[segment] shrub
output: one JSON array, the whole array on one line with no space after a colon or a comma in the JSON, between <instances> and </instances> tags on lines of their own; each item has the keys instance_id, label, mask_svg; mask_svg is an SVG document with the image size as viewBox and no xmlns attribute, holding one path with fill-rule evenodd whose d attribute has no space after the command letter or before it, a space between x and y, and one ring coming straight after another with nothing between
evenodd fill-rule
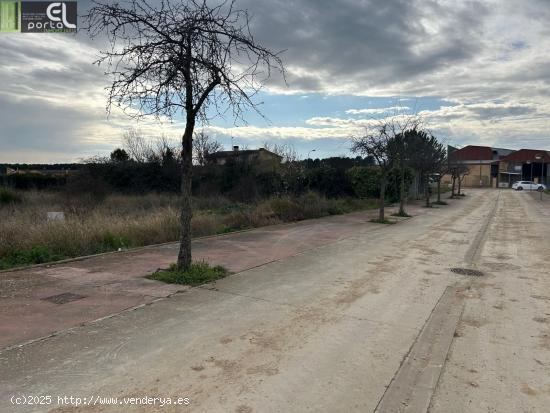
<instances>
[{"instance_id":1,"label":"shrub","mask_svg":"<svg viewBox=\"0 0 550 413\"><path fill-rule=\"evenodd\" d=\"M20 196L16 193L15 192L3 187L0 187L0 206L2 205L6 205L21 202L21 200Z\"/></svg>"},{"instance_id":2,"label":"shrub","mask_svg":"<svg viewBox=\"0 0 550 413\"><path fill-rule=\"evenodd\" d=\"M299 204L295 201L288 197L283 197L279 198L273 198L269 201L271 209L274 215L275 216L285 222L290 221L300 220L304 218L303 211Z\"/></svg>"},{"instance_id":3,"label":"shrub","mask_svg":"<svg viewBox=\"0 0 550 413\"><path fill-rule=\"evenodd\" d=\"M355 195L360 198L375 198L379 196L380 192L380 170L370 167L355 166L348 171L351 181L353 190Z\"/></svg>"},{"instance_id":4,"label":"shrub","mask_svg":"<svg viewBox=\"0 0 550 413\"><path fill-rule=\"evenodd\" d=\"M62 256L64 255L57 254L47 247L38 245L26 250L13 251L4 257L0 259L0 270L20 266L45 263L48 262L57 261L67 257Z\"/></svg>"},{"instance_id":5,"label":"shrub","mask_svg":"<svg viewBox=\"0 0 550 413\"><path fill-rule=\"evenodd\" d=\"M329 166L321 166L323 167L306 170L306 179L308 189L312 189L329 198L333 198L353 195L353 188L351 180L345 169L336 168Z\"/></svg>"},{"instance_id":6,"label":"shrub","mask_svg":"<svg viewBox=\"0 0 550 413\"><path fill-rule=\"evenodd\" d=\"M103 236L101 243L101 249L107 251L117 250L120 248L127 248L131 246L130 240L124 236L120 235L115 235L107 231Z\"/></svg>"}]
</instances>

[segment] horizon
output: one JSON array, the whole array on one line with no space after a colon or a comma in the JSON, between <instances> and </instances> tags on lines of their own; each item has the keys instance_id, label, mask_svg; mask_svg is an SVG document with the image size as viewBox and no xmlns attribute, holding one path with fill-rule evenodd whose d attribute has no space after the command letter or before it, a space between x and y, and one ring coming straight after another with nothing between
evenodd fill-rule
<instances>
[{"instance_id":1,"label":"horizon","mask_svg":"<svg viewBox=\"0 0 550 413\"><path fill-rule=\"evenodd\" d=\"M46 165L50 166L55 165L75 165L84 164L92 159L89 158L87 159L82 159L72 162L0 162L0 166L27 165ZM301 157L296 160L300 162L309 160L313 161L320 160L320 161L332 158L345 158L354 159L359 157L364 159L366 157L359 154L354 154L351 152L345 155L337 155L322 157L317 157L313 156L301 158ZM511 150L515 152L522 150L532 150L534 151L538 150L550 152L548 149L530 148L493 147L484 145L475 145L471 144L463 145L458 145L446 144L446 146L450 146L458 149L462 149L468 146L485 147L496 149ZM248 147L244 149L239 150L249 150L266 149L262 147ZM230 151L232 147L224 147L220 151ZM105 153L105 157L109 157L109 153ZM114 147L113 150L117 149L122 147Z\"/></svg>"}]
</instances>

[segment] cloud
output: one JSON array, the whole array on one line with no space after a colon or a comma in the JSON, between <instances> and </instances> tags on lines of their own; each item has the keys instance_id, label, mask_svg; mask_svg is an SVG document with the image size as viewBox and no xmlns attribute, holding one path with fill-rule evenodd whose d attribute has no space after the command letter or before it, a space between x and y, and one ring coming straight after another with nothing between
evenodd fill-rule
<instances>
[{"instance_id":1,"label":"cloud","mask_svg":"<svg viewBox=\"0 0 550 413\"><path fill-rule=\"evenodd\" d=\"M394 107L380 108L356 109L348 109L345 113L353 115L379 115L383 114L392 113L405 112L410 110L412 108L405 106L392 106Z\"/></svg>"},{"instance_id":2,"label":"cloud","mask_svg":"<svg viewBox=\"0 0 550 413\"><path fill-rule=\"evenodd\" d=\"M236 6L248 9L252 17L252 31L258 41L274 50L284 50L283 57L288 70L287 85L279 78L273 78L267 85L268 95L324 96L327 109L335 102L349 99L349 104L334 110L324 109L316 102L318 114L297 114L295 124L256 124L240 128L230 128L215 119L209 130L220 136L240 136L244 139L298 140L303 143L318 140L344 141L351 135L372 124L374 119L412 110L412 103L400 108L398 103L436 98L444 104L421 111L431 128L453 142L481 142L500 145L549 147L550 89L550 25L550 3L546 0L474 0L463 2L448 0L389 0L382 2L355 0L239 0ZM92 41L82 31L78 35L8 34L0 35L0 123L0 162L19 160L49 161L68 160L113 149L125 128L138 126L147 134L179 134L182 128L181 119L159 125L153 119L137 124L115 109L108 118L105 112L105 88L108 84L103 68L91 65L106 44L104 37ZM375 108L353 101L353 96L394 97L385 107ZM80 14L84 14L91 2L84 0L78 2Z\"/></svg>"}]
</instances>

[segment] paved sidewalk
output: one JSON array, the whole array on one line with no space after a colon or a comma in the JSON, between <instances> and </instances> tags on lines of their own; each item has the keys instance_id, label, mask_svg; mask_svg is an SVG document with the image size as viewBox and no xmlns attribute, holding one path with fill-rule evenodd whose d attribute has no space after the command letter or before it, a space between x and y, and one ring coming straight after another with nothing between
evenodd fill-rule
<instances>
[{"instance_id":1,"label":"paved sidewalk","mask_svg":"<svg viewBox=\"0 0 550 413\"><path fill-rule=\"evenodd\" d=\"M120 312L126 309L145 304L189 288L184 286L170 285L143 278L159 268L165 268L177 258L178 244L173 243L130 251L103 255L56 265L30 268L0 273L0 349L27 342L53 333ZM300 253L309 249L332 243L367 229L372 230L384 227L367 221L378 214L375 210L260 228L250 231L194 240L193 245L194 259L224 266L233 272L238 272ZM408 209L415 215L421 214L425 209L411 205Z\"/></svg>"}]
</instances>

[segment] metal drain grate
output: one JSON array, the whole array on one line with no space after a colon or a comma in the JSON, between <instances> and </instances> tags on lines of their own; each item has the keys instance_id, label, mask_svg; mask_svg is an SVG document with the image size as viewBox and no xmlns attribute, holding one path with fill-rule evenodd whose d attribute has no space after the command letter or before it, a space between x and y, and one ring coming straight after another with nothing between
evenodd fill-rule
<instances>
[{"instance_id":1,"label":"metal drain grate","mask_svg":"<svg viewBox=\"0 0 550 413\"><path fill-rule=\"evenodd\" d=\"M476 270L464 268L450 268L451 272L461 275L472 276L483 276L484 274L483 272Z\"/></svg>"},{"instance_id":2,"label":"metal drain grate","mask_svg":"<svg viewBox=\"0 0 550 413\"><path fill-rule=\"evenodd\" d=\"M57 304L63 304L85 298L85 296L68 292L44 298L42 300L51 302Z\"/></svg>"}]
</instances>

